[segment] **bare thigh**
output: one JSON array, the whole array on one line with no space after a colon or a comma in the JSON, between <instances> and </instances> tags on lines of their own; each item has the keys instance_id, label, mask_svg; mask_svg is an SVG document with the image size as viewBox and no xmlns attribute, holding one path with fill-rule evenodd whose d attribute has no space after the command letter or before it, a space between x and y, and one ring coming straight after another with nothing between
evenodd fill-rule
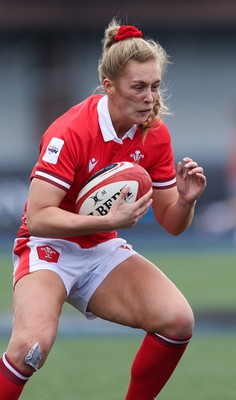
<instances>
[{"instance_id":1,"label":"bare thigh","mask_svg":"<svg viewBox=\"0 0 236 400\"><path fill-rule=\"evenodd\" d=\"M193 330L193 313L186 299L177 288L156 266L140 255L133 255L116 267L106 278L94 293L89 303L88 310L99 317L113 322L132 327L139 328L151 333L156 332L174 337L186 337L191 335Z\"/></svg>"},{"instance_id":2,"label":"bare thigh","mask_svg":"<svg viewBox=\"0 0 236 400\"><path fill-rule=\"evenodd\" d=\"M30 348L37 342L39 343L42 351L42 362L40 366L43 364L54 342L57 332L58 322L62 307L66 299L66 293L64 285L59 275L54 272L46 270L41 270L25 276L18 281L15 287L13 303L13 328L12 335L7 350L7 354L14 364L22 371L26 371L30 368L24 364L24 358L27 354Z\"/></svg>"}]
</instances>

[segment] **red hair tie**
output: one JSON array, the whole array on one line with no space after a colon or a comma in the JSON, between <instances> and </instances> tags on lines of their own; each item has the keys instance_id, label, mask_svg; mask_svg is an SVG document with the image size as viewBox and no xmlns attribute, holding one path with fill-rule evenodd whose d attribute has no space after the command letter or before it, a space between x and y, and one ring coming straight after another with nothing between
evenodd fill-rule
<instances>
[{"instance_id":1,"label":"red hair tie","mask_svg":"<svg viewBox=\"0 0 236 400\"><path fill-rule=\"evenodd\" d=\"M117 42L123 40L127 38L134 37L142 38L143 35L141 31L135 27L133 26L125 25L120 26L120 27L116 36L114 36L114 40Z\"/></svg>"}]
</instances>

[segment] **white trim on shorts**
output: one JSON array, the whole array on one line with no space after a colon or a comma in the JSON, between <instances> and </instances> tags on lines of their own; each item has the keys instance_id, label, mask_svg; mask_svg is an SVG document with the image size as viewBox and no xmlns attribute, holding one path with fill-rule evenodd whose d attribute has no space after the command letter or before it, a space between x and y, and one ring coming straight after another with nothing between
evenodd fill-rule
<instances>
[{"instance_id":1,"label":"white trim on shorts","mask_svg":"<svg viewBox=\"0 0 236 400\"><path fill-rule=\"evenodd\" d=\"M137 252L133 250L131 245L127 244L126 240L119 238L115 238L99 244L91 248L82 248L76 243L61 239L56 239L40 238L31 236L26 245L26 249L29 254L29 273L40 270L50 270L56 272L61 278L65 286L67 294L67 302L73 306L86 316L87 319L97 318L94 314L87 312L87 308L90 298L98 287L110 272L119 264ZM57 251L59 255L57 262L50 262L40 259L36 248L49 246ZM16 274L16 270L21 267L21 260L15 256L13 261L14 263L14 274ZM18 243L22 239L15 239Z\"/></svg>"}]
</instances>

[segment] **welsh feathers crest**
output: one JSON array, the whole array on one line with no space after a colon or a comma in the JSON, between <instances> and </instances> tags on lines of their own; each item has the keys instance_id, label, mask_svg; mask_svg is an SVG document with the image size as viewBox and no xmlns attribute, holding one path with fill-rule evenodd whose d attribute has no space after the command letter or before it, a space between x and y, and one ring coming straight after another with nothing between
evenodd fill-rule
<instances>
[{"instance_id":1,"label":"welsh feathers crest","mask_svg":"<svg viewBox=\"0 0 236 400\"><path fill-rule=\"evenodd\" d=\"M143 157L144 159L144 156L141 152L140 150L135 150L134 153L131 153L130 156L135 162L139 162Z\"/></svg>"}]
</instances>

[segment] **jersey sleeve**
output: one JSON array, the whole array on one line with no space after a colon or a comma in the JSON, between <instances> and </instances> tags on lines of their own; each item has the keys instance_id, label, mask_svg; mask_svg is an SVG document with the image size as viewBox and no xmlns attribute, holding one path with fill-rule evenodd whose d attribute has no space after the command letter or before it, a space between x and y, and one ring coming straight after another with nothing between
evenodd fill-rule
<instances>
[{"instance_id":1,"label":"jersey sleeve","mask_svg":"<svg viewBox=\"0 0 236 400\"><path fill-rule=\"evenodd\" d=\"M40 144L40 148L39 159L32 172L31 179L35 177L41 179L67 191L69 190L73 181L76 168L76 161L75 148L73 144L73 133L68 128L57 132L53 128L49 128L44 135Z\"/></svg>"},{"instance_id":2,"label":"jersey sleeve","mask_svg":"<svg viewBox=\"0 0 236 400\"><path fill-rule=\"evenodd\" d=\"M171 141L171 137L169 131L167 127L162 120L152 131L153 139L155 143L153 147L153 153L152 164L148 171L152 179L154 189L165 189L170 188L176 185L176 172L175 167L173 150Z\"/></svg>"}]
</instances>

